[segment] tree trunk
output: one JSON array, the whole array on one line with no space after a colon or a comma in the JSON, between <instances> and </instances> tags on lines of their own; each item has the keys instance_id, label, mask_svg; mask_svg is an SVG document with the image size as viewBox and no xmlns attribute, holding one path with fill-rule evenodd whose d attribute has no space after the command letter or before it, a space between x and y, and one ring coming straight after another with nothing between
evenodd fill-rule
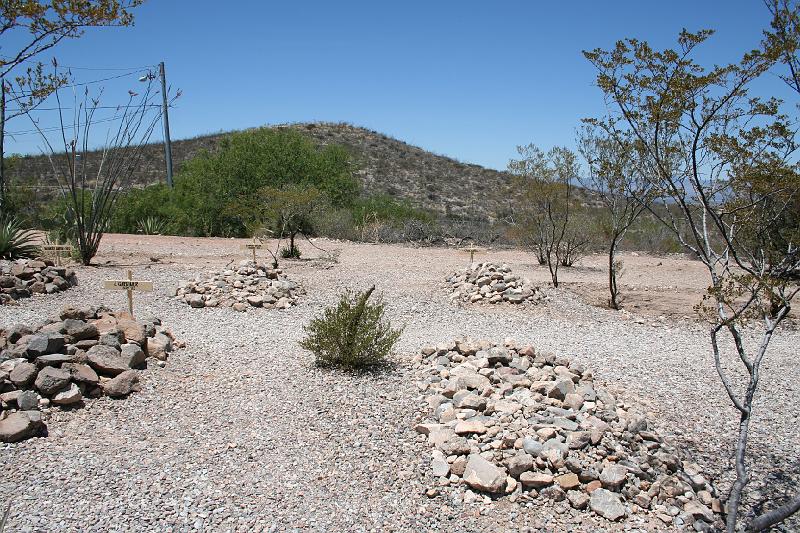
<instances>
[{"instance_id":1,"label":"tree trunk","mask_svg":"<svg viewBox=\"0 0 800 533\"><path fill-rule=\"evenodd\" d=\"M619 310L618 295L617 280L616 261L615 261L617 241L617 237L613 235L609 250L609 285L610 297L609 304L612 309Z\"/></svg>"},{"instance_id":2,"label":"tree trunk","mask_svg":"<svg viewBox=\"0 0 800 533\"><path fill-rule=\"evenodd\" d=\"M749 528L750 531L761 531L781 522L793 514L800 511L800 493L788 502L782 506L762 514L754 519Z\"/></svg>"},{"instance_id":3,"label":"tree trunk","mask_svg":"<svg viewBox=\"0 0 800 533\"><path fill-rule=\"evenodd\" d=\"M735 533L739 506L741 501L741 496L744 488L748 482L748 475L745 460L750 418L749 405L746 410L741 411L738 440L736 445L735 460L736 480L731 489L729 498L727 504L726 528L729 533Z\"/></svg>"}]
</instances>

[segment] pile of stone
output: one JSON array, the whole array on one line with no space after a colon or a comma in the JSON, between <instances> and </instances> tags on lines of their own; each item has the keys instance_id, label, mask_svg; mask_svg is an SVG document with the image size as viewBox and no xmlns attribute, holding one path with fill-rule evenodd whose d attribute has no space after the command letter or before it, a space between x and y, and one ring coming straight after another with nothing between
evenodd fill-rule
<instances>
[{"instance_id":1,"label":"pile of stone","mask_svg":"<svg viewBox=\"0 0 800 533\"><path fill-rule=\"evenodd\" d=\"M415 359L420 388L425 392L426 406L415 429L434 447L430 464L440 487L430 491L451 491L450 498L468 503L485 499L481 492L507 497L512 502L527 502L537 498L550 499L574 513L592 513L611 521L623 519L632 514L645 515L656 524L706 531L720 524L721 505L700 466L682 460L677 449L649 428L646 418L595 384L592 373L579 363L556 355L536 353L532 346L516 347L511 340L502 345L467 340L424 349Z\"/></svg>"},{"instance_id":2,"label":"pile of stone","mask_svg":"<svg viewBox=\"0 0 800 533\"><path fill-rule=\"evenodd\" d=\"M12 301L29 297L33 294L51 294L66 290L77 285L77 277L72 269L62 266L56 266L54 262L48 259L37 258L32 260L26 259L11 261L0 261L0 304L6 304Z\"/></svg>"},{"instance_id":3,"label":"pile of stone","mask_svg":"<svg viewBox=\"0 0 800 533\"><path fill-rule=\"evenodd\" d=\"M537 303L547 298L542 290L532 285L530 280L513 275L510 268L507 264L498 265L490 262L474 263L463 271L458 271L447 278L448 290L452 292L451 299L466 302L495 304L505 302L513 304L521 304L527 302Z\"/></svg>"},{"instance_id":4,"label":"pile of stone","mask_svg":"<svg viewBox=\"0 0 800 533\"><path fill-rule=\"evenodd\" d=\"M229 268L219 272L212 272L208 278L200 278L187 282L180 282L175 295L194 308L215 307L230 307L237 311L243 312L252 307L259 307L285 309L295 305L298 297L302 292L301 286L286 277L280 269L275 269L246 260L242 260L236 269Z\"/></svg>"},{"instance_id":5,"label":"pile of stone","mask_svg":"<svg viewBox=\"0 0 800 533\"><path fill-rule=\"evenodd\" d=\"M139 375L136 369L146 366L150 357L163 367L172 348L180 347L170 330L163 327L158 319L135 320L126 312L112 312L104 308L77 309L69 307L62 310L58 318L53 318L34 328L19 324L0 331L0 442L15 442L34 436L46 434L41 411L52 408L80 406L85 398L95 398L104 395L114 398L124 397L139 389Z\"/></svg>"}]
</instances>

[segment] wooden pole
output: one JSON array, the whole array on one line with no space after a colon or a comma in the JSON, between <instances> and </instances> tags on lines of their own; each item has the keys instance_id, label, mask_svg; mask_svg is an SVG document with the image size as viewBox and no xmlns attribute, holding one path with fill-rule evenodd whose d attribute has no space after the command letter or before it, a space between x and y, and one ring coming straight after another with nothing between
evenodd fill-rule
<instances>
[{"instance_id":1,"label":"wooden pole","mask_svg":"<svg viewBox=\"0 0 800 533\"><path fill-rule=\"evenodd\" d=\"M133 292L131 288L127 288L127 293L129 308L129 312L132 318L134 317L133 306ZM132 280L132 271L128 269L127 275L128 273L128 280Z\"/></svg>"}]
</instances>

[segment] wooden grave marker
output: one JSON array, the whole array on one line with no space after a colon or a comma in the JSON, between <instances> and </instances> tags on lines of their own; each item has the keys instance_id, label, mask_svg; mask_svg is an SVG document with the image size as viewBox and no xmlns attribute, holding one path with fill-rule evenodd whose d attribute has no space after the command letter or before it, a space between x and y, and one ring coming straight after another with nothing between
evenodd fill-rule
<instances>
[{"instance_id":1,"label":"wooden grave marker","mask_svg":"<svg viewBox=\"0 0 800 533\"><path fill-rule=\"evenodd\" d=\"M132 279L132 272L128 270L127 275L127 279L119 280L104 280L104 288L108 290L126 290L127 294L129 311L132 317L134 316L133 305L133 291L149 292L153 291L153 281L137 280Z\"/></svg>"},{"instance_id":2,"label":"wooden grave marker","mask_svg":"<svg viewBox=\"0 0 800 533\"><path fill-rule=\"evenodd\" d=\"M254 237L252 243L245 244L241 245L241 249L252 250L253 258L253 262L257 264L256 255L256 250L263 248L263 246L258 239Z\"/></svg>"},{"instance_id":3,"label":"wooden grave marker","mask_svg":"<svg viewBox=\"0 0 800 533\"><path fill-rule=\"evenodd\" d=\"M470 264L471 266L474 262L474 254L478 252L481 252L482 250L474 245L470 245L469 247L461 249L464 251L470 253Z\"/></svg>"},{"instance_id":4,"label":"wooden grave marker","mask_svg":"<svg viewBox=\"0 0 800 533\"><path fill-rule=\"evenodd\" d=\"M72 245L45 244L41 246L42 253L49 252L46 256L54 256L58 266L61 266L61 259L62 253L66 252L67 254L71 254L73 249Z\"/></svg>"}]
</instances>

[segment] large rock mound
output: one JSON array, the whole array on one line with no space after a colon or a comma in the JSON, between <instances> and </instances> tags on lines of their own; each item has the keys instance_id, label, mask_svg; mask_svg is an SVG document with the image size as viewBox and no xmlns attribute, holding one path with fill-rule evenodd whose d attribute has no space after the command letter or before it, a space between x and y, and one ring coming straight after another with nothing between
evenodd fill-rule
<instances>
[{"instance_id":1,"label":"large rock mound","mask_svg":"<svg viewBox=\"0 0 800 533\"><path fill-rule=\"evenodd\" d=\"M18 299L30 297L34 294L51 294L66 290L78 284L74 269L62 266L56 266L53 260L38 258L31 260L27 259L11 261L0 261L0 304L6 304Z\"/></svg>"},{"instance_id":2,"label":"large rock mound","mask_svg":"<svg viewBox=\"0 0 800 533\"><path fill-rule=\"evenodd\" d=\"M163 366L173 348L179 345L170 330L163 327L158 319L135 320L127 313L94 308L78 309L68 307L63 309L58 318L54 318L35 328L20 324L0 331L0 442L14 442L45 433L45 429L40 409L81 406L85 398L95 398L103 395L118 398L139 390L139 374L135 369L145 366L149 357L158 361L158 366Z\"/></svg>"},{"instance_id":3,"label":"large rock mound","mask_svg":"<svg viewBox=\"0 0 800 533\"><path fill-rule=\"evenodd\" d=\"M527 302L535 303L548 299L543 291L539 288L532 285L530 280L514 275L507 264L483 263L474 263L464 270L458 271L447 278L448 289L451 293L450 299L465 302L495 304L501 303L522 304Z\"/></svg>"},{"instance_id":4,"label":"large rock mound","mask_svg":"<svg viewBox=\"0 0 800 533\"><path fill-rule=\"evenodd\" d=\"M215 307L231 307L237 311L245 311L251 307L259 307L285 309L295 305L298 297L302 292L301 286L286 277L280 269L273 269L257 264L252 261L242 260L237 269L228 269L218 272L213 272L207 277L180 283L175 295L194 308Z\"/></svg>"},{"instance_id":5,"label":"large rock mound","mask_svg":"<svg viewBox=\"0 0 800 533\"><path fill-rule=\"evenodd\" d=\"M578 362L548 354L537 354L531 346L519 347L510 342L500 346L488 342L457 341L450 344L424 350L415 359L420 388L425 392L428 407L416 428L433 447L430 466L441 488L452 492L449 499L466 503L482 500L481 492L507 497L512 502L524 503L539 498L554 501L578 520L586 513L612 521L621 520L633 514L647 517L653 527L671 526L705 531L719 524L721 505L698 465L682 461L679 450L649 428L646 418L631 409L595 383L591 372Z\"/></svg>"}]
</instances>

